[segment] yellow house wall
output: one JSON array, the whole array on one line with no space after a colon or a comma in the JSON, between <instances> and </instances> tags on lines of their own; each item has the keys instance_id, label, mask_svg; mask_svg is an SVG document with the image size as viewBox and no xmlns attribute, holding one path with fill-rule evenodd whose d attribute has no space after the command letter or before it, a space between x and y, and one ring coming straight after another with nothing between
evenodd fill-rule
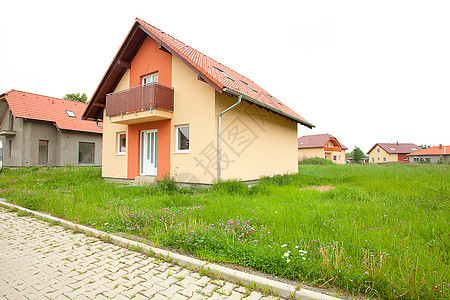
<instances>
[{"instance_id":1,"label":"yellow house wall","mask_svg":"<svg viewBox=\"0 0 450 300\"><path fill-rule=\"evenodd\" d=\"M127 154L117 154L118 144L117 134L120 132L126 132L128 137L128 125L115 124L111 123L106 115L104 109L103 124L102 161L102 177L119 178L127 178ZM114 92L129 88L130 76L130 70L128 69L123 76ZM128 148L128 138L127 140L127 150Z\"/></svg>"},{"instance_id":2,"label":"yellow house wall","mask_svg":"<svg viewBox=\"0 0 450 300\"><path fill-rule=\"evenodd\" d=\"M398 160L398 154L394 153L389 154L383 149L380 146L376 145L369 154L369 163L374 163L376 164L381 163L394 162ZM380 150L378 153L378 149ZM383 159L386 158L386 160Z\"/></svg>"},{"instance_id":3,"label":"yellow house wall","mask_svg":"<svg viewBox=\"0 0 450 300\"><path fill-rule=\"evenodd\" d=\"M325 158L324 149L322 148L301 148L303 149L298 149L298 161L301 161L310 158L318 157L323 158Z\"/></svg>"},{"instance_id":4,"label":"yellow house wall","mask_svg":"<svg viewBox=\"0 0 450 300\"><path fill-rule=\"evenodd\" d=\"M226 113L222 116L222 180L235 179L247 180L258 179L263 176L272 176L277 174L298 173L297 147L297 123L243 101L241 104ZM216 100L215 119L218 120L218 114L235 103L237 98L216 92Z\"/></svg>"},{"instance_id":5,"label":"yellow house wall","mask_svg":"<svg viewBox=\"0 0 450 300\"><path fill-rule=\"evenodd\" d=\"M324 148L305 148L301 149L298 149L298 161L301 161L310 158L318 157L323 158L327 158L325 154ZM330 153L331 159L334 163L339 164L345 164L345 150L341 150L343 151L336 151L328 152L326 153ZM336 156L336 162L332 159L335 154ZM332 146L334 145L329 145Z\"/></svg>"},{"instance_id":6,"label":"yellow house wall","mask_svg":"<svg viewBox=\"0 0 450 300\"><path fill-rule=\"evenodd\" d=\"M208 153L208 157L215 154L214 149L216 146L215 134L217 131L217 122L214 118L214 100L215 90L208 84L198 79L197 75L175 56L172 56L172 83L174 90L174 110L171 129L171 175L175 181L181 182L200 183L211 183L215 181L215 172L211 172L211 163L204 158L202 153ZM176 125L189 125L189 153L177 153L176 148ZM208 166L206 171L201 166L202 164Z\"/></svg>"}]
</instances>

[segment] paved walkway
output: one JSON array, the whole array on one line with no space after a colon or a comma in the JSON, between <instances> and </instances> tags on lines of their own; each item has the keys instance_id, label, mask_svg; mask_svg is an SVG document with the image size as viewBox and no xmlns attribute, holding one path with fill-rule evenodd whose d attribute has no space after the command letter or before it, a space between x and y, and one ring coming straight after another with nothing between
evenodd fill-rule
<instances>
[{"instance_id":1,"label":"paved walkway","mask_svg":"<svg viewBox=\"0 0 450 300\"><path fill-rule=\"evenodd\" d=\"M100 240L80 233L76 233L61 226L52 224L29 216L21 216L0 207L0 298L7 299L149 299L279 299L272 296L265 296L258 292L248 290L244 287L226 281L209 278L198 273Z\"/></svg>"}]
</instances>

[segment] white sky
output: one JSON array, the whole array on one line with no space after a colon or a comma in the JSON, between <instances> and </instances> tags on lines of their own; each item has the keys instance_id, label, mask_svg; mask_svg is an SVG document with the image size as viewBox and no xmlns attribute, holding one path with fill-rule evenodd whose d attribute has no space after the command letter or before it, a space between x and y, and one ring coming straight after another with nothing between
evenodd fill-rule
<instances>
[{"instance_id":1,"label":"white sky","mask_svg":"<svg viewBox=\"0 0 450 300\"><path fill-rule=\"evenodd\" d=\"M449 126L450 100L450 1L283 1L234 1L197 1L193 0L167 1L30 1L1 1L0 6L0 93L15 89L61 98L67 93L85 92L90 98L136 18L142 19L253 80L316 126L313 130L300 126L299 135L330 133L351 150L357 144L365 153L377 142L410 142L429 145L450 144Z\"/></svg>"}]
</instances>

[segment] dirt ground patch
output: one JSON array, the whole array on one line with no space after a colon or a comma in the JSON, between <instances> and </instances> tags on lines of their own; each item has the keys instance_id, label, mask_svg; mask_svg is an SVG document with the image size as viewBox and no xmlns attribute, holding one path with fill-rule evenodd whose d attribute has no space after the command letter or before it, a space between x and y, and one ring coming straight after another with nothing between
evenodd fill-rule
<instances>
[{"instance_id":1,"label":"dirt ground patch","mask_svg":"<svg viewBox=\"0 0 450 300\"><path fill-rule=\"evenodd\" d=\"M302 190L316 190L322 192L328 191L336 188L336 187L328 185L322 185L320 186L312 186L301 188L299 189Z\"/></svg>"}]
</instances>

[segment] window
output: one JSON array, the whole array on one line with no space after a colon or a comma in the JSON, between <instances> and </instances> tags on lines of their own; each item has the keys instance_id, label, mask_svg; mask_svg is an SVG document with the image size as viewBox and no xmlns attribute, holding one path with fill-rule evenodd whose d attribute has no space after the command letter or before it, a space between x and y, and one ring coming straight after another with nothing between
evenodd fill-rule
<instances>
[{"instance_id":1,"label":"window","mask_svg":"<svg viewBox=\"0 0 450 300\"><path fill-rule=\"evenodd\" d=\"M158 81L158 73L154 73L143 77L142 79L142 83L143 85L148 84L157 83Z\"/></svg>"},{"instance_id":2,"label":"window","mask_svg":"<svg viewBox=\"0 0 450 300\"><path fill-rule=\"evenodd\" d=\"M403 160L405 160L405 161L409 159L406 157L404 157Z\"/></svg>"},{"instance_id":3,"label":"window","mask_svg":"<svg viewBox=\"0 0 450 300\"><path fill-rule=\"evenodd\" d=\"M239 80L252 90L257 93L259 92L251 86L246 82L242 80Z\"/></svg>"},{"instance_id":4,"label":"window","mask_svg":"<svg viewBox=\"0 0 450 300\"><path fill-rule=\"evenodd\" d=\"M11 110L9 112L9 130L13 131L14 129L14 117Z\"/></svg>"},{"instance_id":5,"label":"window","mask_svg":"<svg viewBox=\"0 0 450 300\"><path fill-rule=\"evenodd\" d=\"M386 162L386 157L383 157L383 161Z\"/></svg>"},{"instance_id":6,"label":"window","mask_svg":"<svg viewBox=\"0 0 450 300\"><path fill-rule=\"evenodd\" d=\"M380 149L377 149L377 153L380 153Z\"/></svg>"},{"instance_id":7,"label":"window","mask_svg":"<svg viewBox=\"0 0 450 300\"><path fill-rule=\"evenodd\" d=\"M48 163L48 147L49 141L47 140L39 140L38 157L38 165L47 165Z\"/></svg>"},{"instance_id":8,"label":"window","mask_svg":"<svg viewBox=\"0 0 450 300\"><path fill-rule=\"evenodd\" d=\"M122 155L126 153L126 133L124 132L122 132L117 134L117 154L121 154Z\"/></svg>"},{"instance_id":9,"label":"window","mask_svg":"<svg viewBox=\"0 0 450 300\"><path fill-rule=\"evenodd\" d=\"M70 110L66 110L67 115L72 118L76 118L76 116L74 112Z\"/></svg>"},{"instance_id":10,"label":"window","mask_svg":"<svg viewBox=\"0 0 450 300\"><path fill-rule=\"evenodd\" d=\"M217 70L223 75L229 79L233 81L235 81L234 79L222 70L219 68L214 66L215 69Z\"/></svg>"},{"instance_id":11,"label":"window","mask_svg":"<svg viewBox=\"0 0 450 300\"><path fill-rule=\"evenodd\" d=\"M411 148L412 151L417 151L417 148Z\"/></svg>"},{"instance_id":12,"label":"window","mask_svg":"<svg viewBox=\"0 0 450 300\"><path fill-rule=\"evenodd\" d=\"M335 154L333 157L334 162L335 161L337 160L337 156Z\"/></svg>"},{"instance_id":13,"label":"window","mask_svg":"<svg viewBox=\"0 0 450 300\"><path fill-rule=\"evenodd\" d=\"M94 143L84 142L79 142L79 148L78 163L81 164L93 164L94 162Z\"/></svg>"},{"instance_id":14,"label":"window","mask_svg":"<svg viewBox=\"0 0 450 300\"><path fill-rule=\"evenodd\" d=\"M12 140L9 140L8 143L9 148L8 151L8 157L11 158L12 156Z\"/></svg>"},{"instance_id":15,"label":"window","mask_svg":"<svg viewBox=\"0 0 450 300\"><path fill-rule=\"evenodd\" d=\"M177 126L176 129L176 152L182 152L186 153L189 152L189 125L185 125L181 126Z\"/></svg>"},{"instance_id":16,"label":"window","mask_svg":"<svg viewBox=\"0 0 450 300\"><path fill-rule=\"evenodd\" d=\"M395 151L395 148L390 148L391 151Z\"/></svg>"},{"instance_id":17,"label":"window","mask_svg":"<svg viewBox=\"0 0 450 300\"><path fill-rule=\"evenodd\" d=\"M419 158L418 157L414 157L414 162L418 162L419 160Z\"/></svg>"},{"instance_id":18,"label":"window","mask_svg":"<svg viewBox=\"0 0 450 300\"><path fill-rule=\"evenodd\" d=\"M372 162L374 162L374 158L372 158Z\"/></svg>"}]
</instances>

